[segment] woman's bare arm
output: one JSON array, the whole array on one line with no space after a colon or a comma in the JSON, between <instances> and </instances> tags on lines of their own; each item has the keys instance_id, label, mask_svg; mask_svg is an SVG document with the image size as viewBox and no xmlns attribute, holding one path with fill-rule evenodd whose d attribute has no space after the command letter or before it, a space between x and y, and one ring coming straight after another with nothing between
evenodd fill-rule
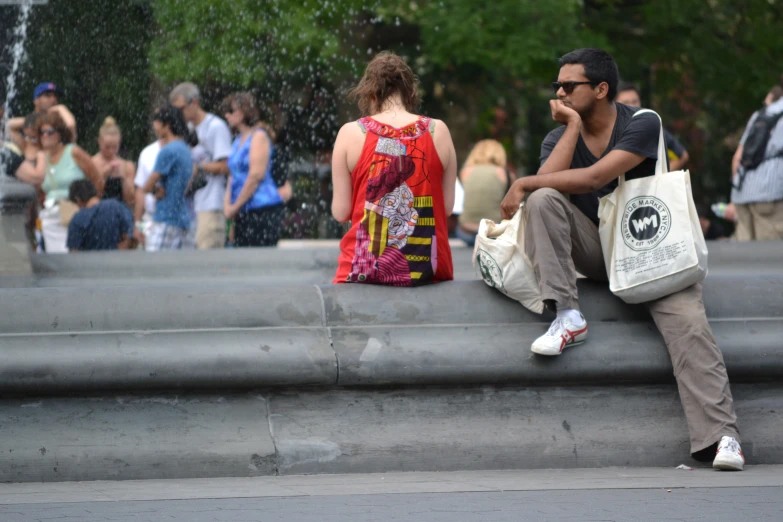
<instances>
[{"instance_id":1,"label":"woman's bare arm","mask_svg":"<svg viewBox=\"0 0 783 522\"><path fill-rule=\"evenodd\" d=\"M104 188L104 181L92 159L81 147L74 145L72 151L73 159L77 165L94 185L97 191L98 197L102 196Z\"/></svg>"}]
</instances>

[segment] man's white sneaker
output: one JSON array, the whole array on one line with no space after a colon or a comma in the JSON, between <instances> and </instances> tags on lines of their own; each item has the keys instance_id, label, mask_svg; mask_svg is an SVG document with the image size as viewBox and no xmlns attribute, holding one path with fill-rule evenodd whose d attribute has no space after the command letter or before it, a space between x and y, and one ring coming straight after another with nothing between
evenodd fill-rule
<instances>
[{"instance_id":1,"label":"man's white sneaker","mask_svg":"<svg viewBox=\"0 0 783 522\"><path fill-rule=\"evenodd\" d=\"M713 468L721 470L742 471L744 467L745 460L739 443L733 437L723 436L718 446L717 453L713 463Z\"/></svg>"},{"instance_id":2,"label":"man's white sneaker","mask_svg":"<svg viewBox=\"0 0 783 522\"><path fill-rule=\"evenodd\" d=\"M559 355L565 348L581 344L585 342L587 334L587 325L584 317L580 312L581 323L576 324L568 317L559 317L554 320L546 334L540 337L533 342L531 349L536 354L551 356Z\"/></svg>"}]
</instances>

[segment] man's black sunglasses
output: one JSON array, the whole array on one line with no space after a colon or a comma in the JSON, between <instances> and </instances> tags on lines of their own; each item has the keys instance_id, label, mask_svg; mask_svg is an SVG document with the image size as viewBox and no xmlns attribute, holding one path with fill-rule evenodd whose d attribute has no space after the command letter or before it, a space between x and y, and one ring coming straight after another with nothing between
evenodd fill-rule
<instances>
[{"instance_id":1,"label":"man's black sunglasses","mask_svg":"<svg viewBox=\"0 0 783 522\"><path fill-rule=\"evenodd\" d=\"M556 95L560 88L564 89L565 94L569 95L573 93L574 89L579 85L587 84L595 86L602 82L586 81L569 81L565 82L553 82L552 87Z\"/></svg>"}]
</instances>

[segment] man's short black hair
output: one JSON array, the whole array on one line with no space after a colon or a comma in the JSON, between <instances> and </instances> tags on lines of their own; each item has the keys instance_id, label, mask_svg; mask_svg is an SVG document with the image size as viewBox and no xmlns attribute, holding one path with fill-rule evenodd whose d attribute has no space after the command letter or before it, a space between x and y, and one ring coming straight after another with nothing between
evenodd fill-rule
<instances>
[{"instance_id":1,"label":"man's short black hair","mask_svg":"<svg viewBox=\"0 0 783 522\"><path fill-rule=\"evenodd\" d=\"M584 67L585 75L590 81L599 83L606 82L609 88L607 97L610 102L614 100L618 92L619 74L618 68L616 63L610 54L600 49L594 48L583 48L571 52L563 56L559 60L559 68L571 64L582 64Z\"/></svg>"},{"instance_id":2,"label":"man's short black hair","mask_svg":"<svg viewBox=\"0 0 783 522\"><path fill-rule=\"evenodd\" d=\"M93 183L88 179L82 179L72 182L69 188L69 200L74 203L86 203L92 198L97 196L97 191Z\"/></svg>"},{"instance_id":3,"label":"man's short black hair","mask_svg":"<svg viewBox=\"0 0 783 522\"><path fill-rule=\"evenodd\" d=\"M153 121L158 121L162 124L168 126L173 134L178 137L183 138L187 136L188 132L188 128L181 109L177 108L170 104L165 104L155 110L153 117Z\"/></svg>"},{"instance_id":4,"label":"man's short black hair","mask_svg":"<svg viewBox=\"0 0 783 522\"><path fill-rule=\"evenodd\" d=\"M633 91L637 93L638 94L640 94L640 92L636 85L630 82L627 82L623 81L618 84L617 92L619 93L627 91Z\"/></svg>"}]
</instances>

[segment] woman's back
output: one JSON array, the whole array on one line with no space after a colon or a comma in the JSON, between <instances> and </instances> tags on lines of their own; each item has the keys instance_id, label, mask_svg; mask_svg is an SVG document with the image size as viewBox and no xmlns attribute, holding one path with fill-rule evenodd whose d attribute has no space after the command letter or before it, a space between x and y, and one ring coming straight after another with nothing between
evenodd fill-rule
<instances>
[{"instance_id":1,"label":"woman's back","mask_svg":"<svg viewBox=\"0 0 783 522\"><path fill-rule=\"evenodd\" d=\"M490 219L497 223L501 221L500 205L509 187L509 181L507 174L503 171L503 180L498 174L502 169L495 165L477 165L470 167L470 171L463 174L462 182L465 194L464 208L459 220L460 224L479 224L482 218Z\"/></svg>"},{"instance_id":2,"label":"woman's back","mask_svg":"<svg viewBox=\"0 0 783 522\"><path fill-rule=\"evenodd\" d=\"M347 150L349 165L356 158L355 166L351 171L352 197L351 228L341 241L341 253L334 283L353 282L383 284L397 286L413 286L453 279L453 271L446 219L443 184L444 168L432 135L436 130L436 123L429 118L418 116L414 121L399 128L371 117L362 118L355 123L364 137L364 143L359 151L358 142Z\"/></svg>"}]
</instances>

